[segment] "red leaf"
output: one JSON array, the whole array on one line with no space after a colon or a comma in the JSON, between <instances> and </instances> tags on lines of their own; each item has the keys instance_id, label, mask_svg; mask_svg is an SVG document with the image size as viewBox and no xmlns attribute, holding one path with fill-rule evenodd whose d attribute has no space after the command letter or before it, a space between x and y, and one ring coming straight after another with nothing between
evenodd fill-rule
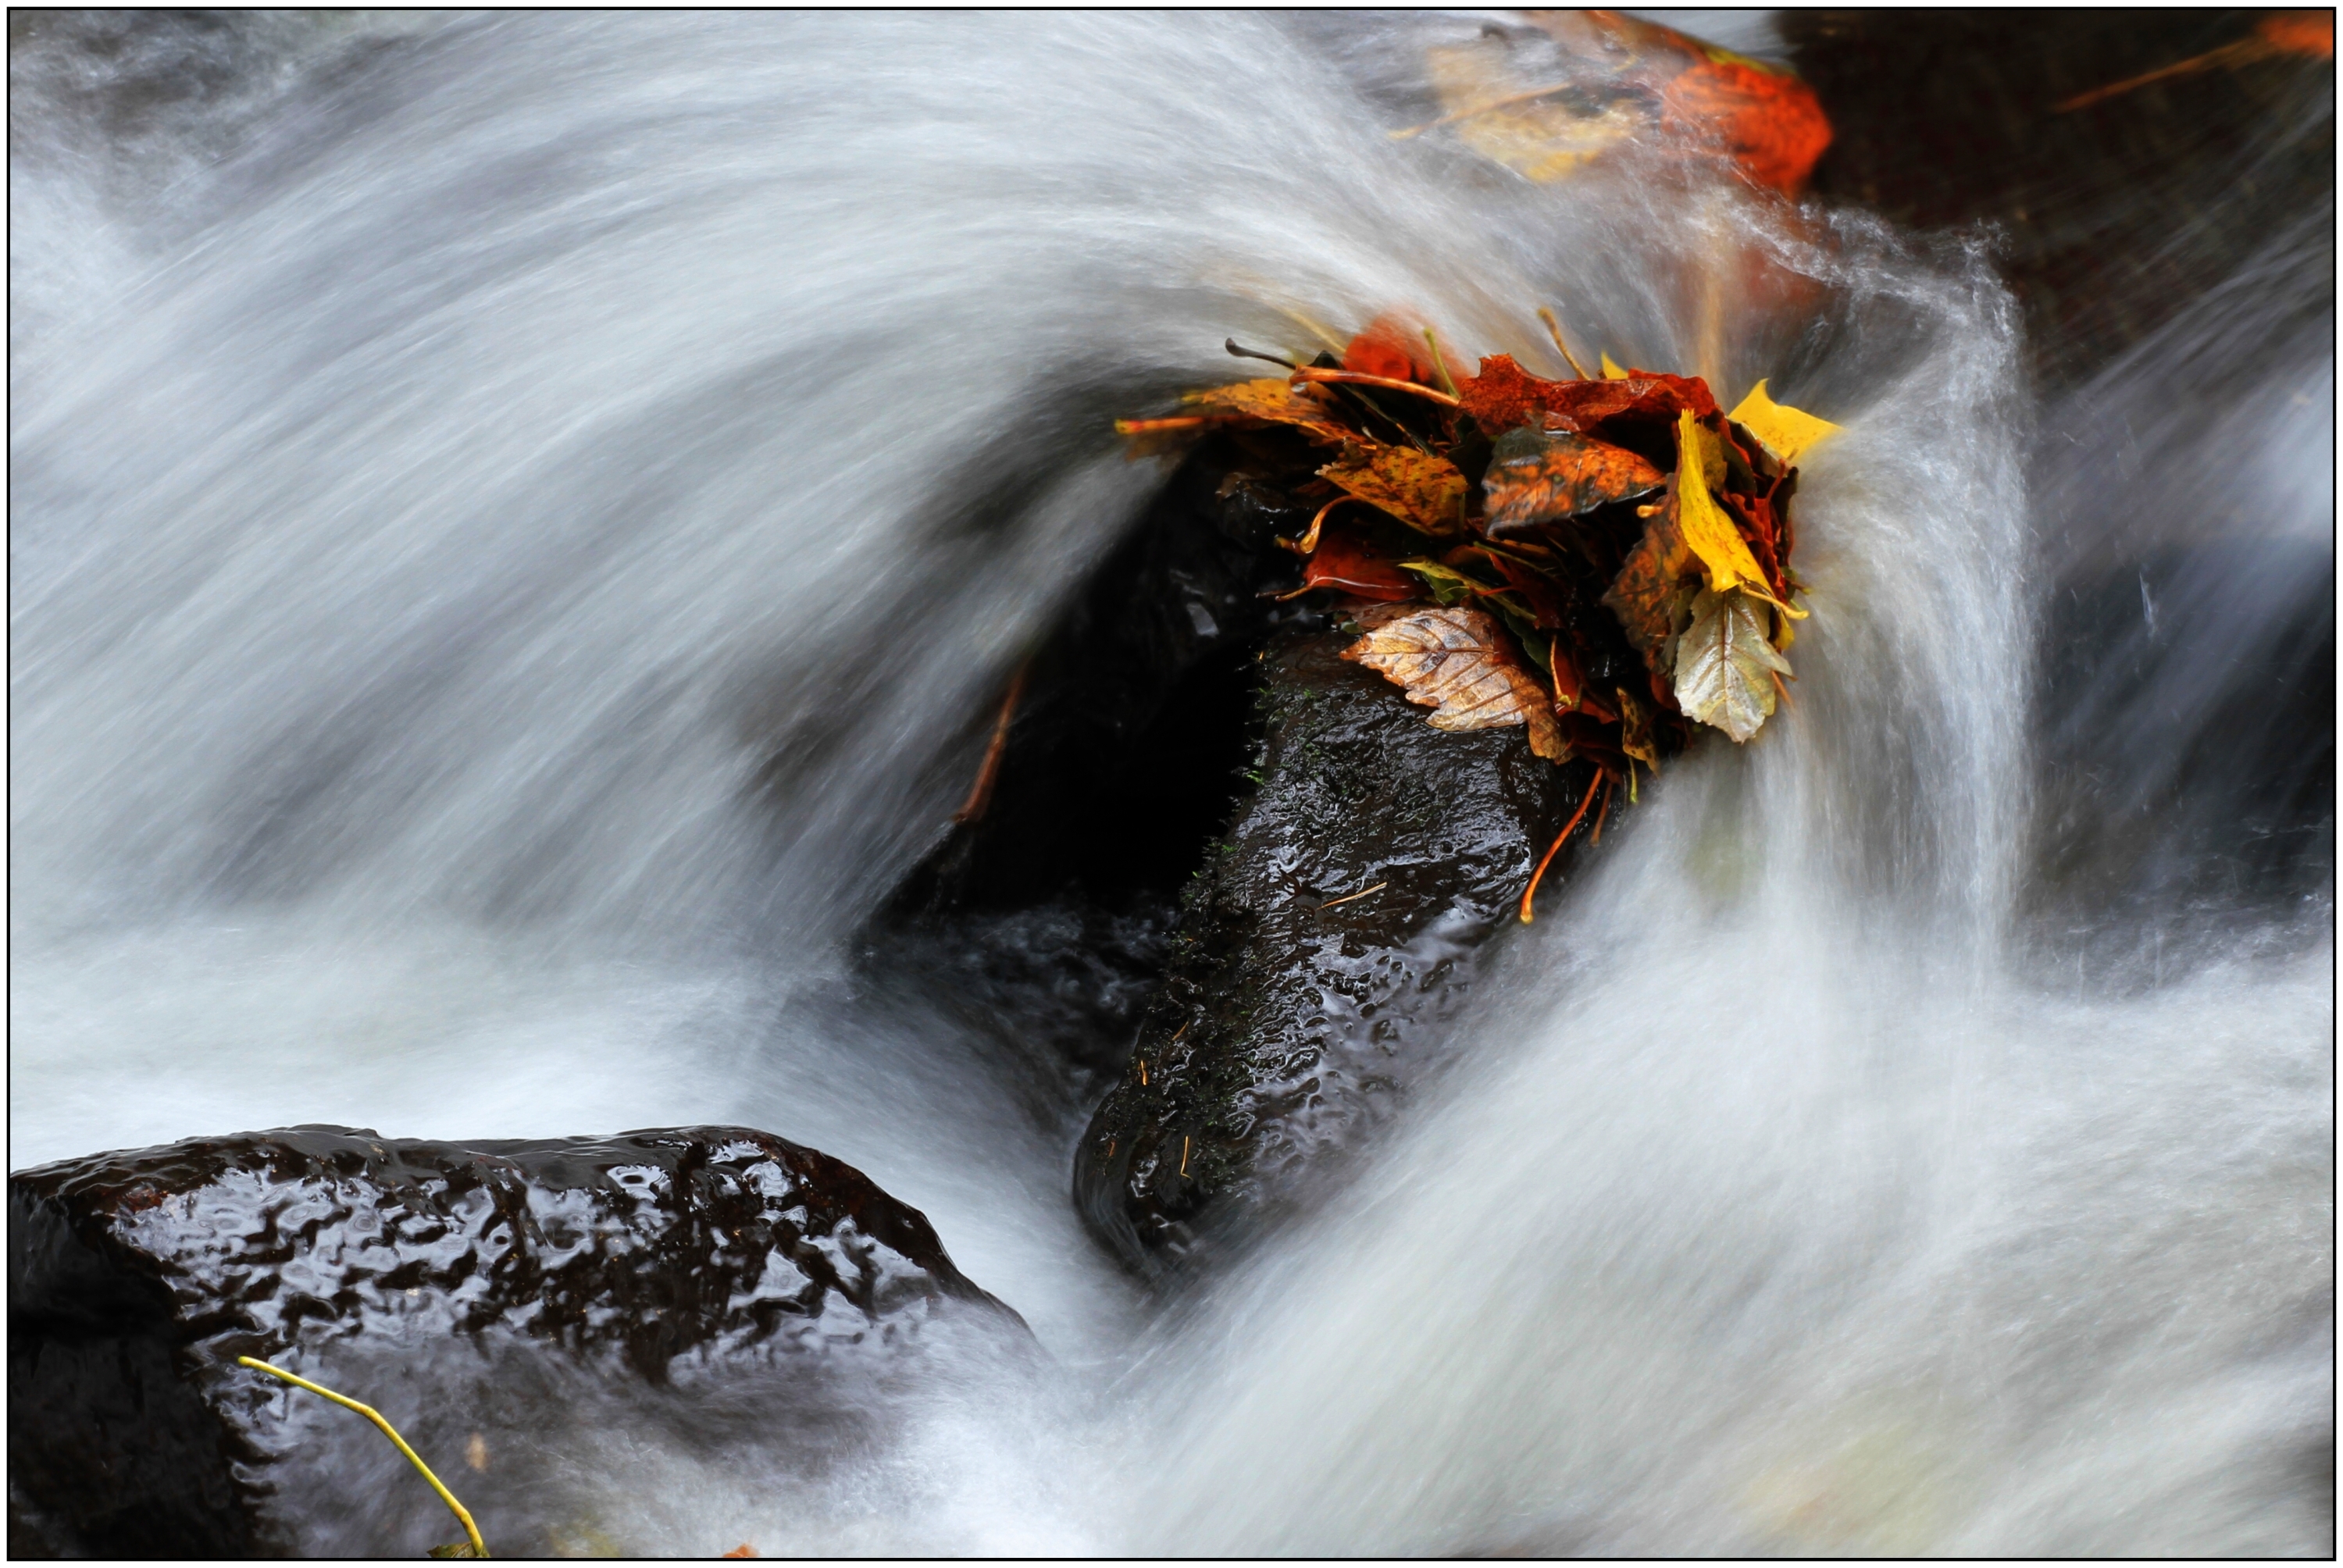
<instances>
[{"instance_id":1,"label":"red leaf","mask_svg":"<svg viewBox=\"0 0 2343 1568\"><path fill-rule=\"evenodd\" d=\"M1419 598L1421 586L1389 559L1380 557L1363 536L1332 520L1324 528L1317 548L1306 564L1302 589L1332 588L1366 599L1394 604Z\"/></svg>"},{"instance_id":2,"label":"red leaf","mask_svg":"<svg viewBox=\"0 0 2343 1568\"><path fill-rule=\"evenodd\" d=\"M1553 381L1528 374L1507 355L1482 358L1479 376L1458 384L1462 407L1492 437L1525 427L1542 424L1545 429L1588 433L1610 418L1627 417L1670 420L1686 407L1702 419L1718 411L1713 397L1701 378L1637 371L1621 379Z\"/></svg>"}]
</instances>

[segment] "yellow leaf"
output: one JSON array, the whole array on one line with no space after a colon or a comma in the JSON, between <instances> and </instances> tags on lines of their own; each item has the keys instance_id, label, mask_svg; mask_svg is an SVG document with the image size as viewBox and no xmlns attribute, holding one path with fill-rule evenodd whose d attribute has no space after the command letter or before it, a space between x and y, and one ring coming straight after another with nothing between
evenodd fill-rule
<instances>
[{"instance_id":1,"label":"yellow leaf","mask_svg":"<svg viewBox=\"0 0 2343 1568\"><path fill-rule=\"evenodd\" d=\"M1436 729L1459 731L1526 724L1534 754L1552 760L1565 760L1570 755L1543 686L1520 665L1503 641L1493 619L1481 610L1463 607L1418 610L1380 622L1341 656L1376 671L1401 688L1409 700L1435 709L1427 719Z\"/></svg>"},{"instance_id":2,"label":"yellow leaf","mask_svg":"<svg viewBox=\"0 0 2343 1568\"><path fill-rule=\"evenodd\" d=\"M1738 586L1752 584L1762 597L1771 599L1771 590L1738 529L1712 495L1709 486L1724 477L1725 460L1719 438L1699 423L1688 408L1679 413L1679 459L1677 474L1677 525L1684 541L1703 563L1710 589L1720 593Z\"/></svg>"},{"instance_id":3,"label":"yellow leaf","mask_svg":"<svg viewBox=\"0 0 2343 1568\"><path fill-rule=\"evenodd\" d=\"M1616 364L1606 351L1601 355L1601 369L1604 379L1628 379L1628 371Z\"/></svg>"},{"instance_id":4,"label":"yellow leaf","mask_svg":"<svg viewBox=\"0 0 2343 1568\"><path fill-rule=\"evenodd\" d=\"M1674 697L1687 717L1724 730L1736 742L1745 743L1775 709L1775 675L1790 673L1790 666L1766 639L1759 610L1760 600L1738 589L1702 592L1694 602L1692 624L1678 640Z\"/></svg>"},{"instance_id":5,"label":"yellow leaf","mask_svg":"<svg viewBox=\"0 0 2343 1568\"><path fill-rule=\"evenodd\" d=\"M1440 118L1404 135L1452 124L1459 138L1473 151L1538 184L1566 178L1603 151L1648 128L1654 116L1632 97L1615 97L1590 111L1582 96L1565 92L1567 84L1551 84L1523 91L1512 75L1512 49L1504 42L1485 37L1469 45L1433 47L1427 52L1427 64L1443 112Z\"/></svg>"},{"instance_id":6,"label":"yellow leaf","mask_svg":"<svg viewBox=\"0 0 2343 1568\"><path fill-rule=\"evenodd\" d=\"M1317 471L1351 495L1383 510L1421 532L1438 536L1461 531L1467 480L1449 459L1402 447L1368 447L1353 443L1345 447L1341 457Z\"/></svg>"},{"instance_id":7,"label":"yellow leaf","mask_svg":"<svg viewBox=\"0 0 2343 1568\"><path fill-rule=\"evenodd\" d=\"M1841 427L1770 399L1765 379L1760 379L1729 417L1753 432L1784 465L1794 464L1802 453L1825 437L1837 432Z\"/></svg>"}]
</instances>

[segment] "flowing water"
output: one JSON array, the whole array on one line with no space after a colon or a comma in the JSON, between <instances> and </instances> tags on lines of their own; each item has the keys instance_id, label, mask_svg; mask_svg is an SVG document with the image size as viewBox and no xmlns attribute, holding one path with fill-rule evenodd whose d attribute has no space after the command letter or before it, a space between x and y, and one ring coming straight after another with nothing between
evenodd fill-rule
<instances>
[{"instance_id":1,"label":"flowing water","mask_svg":"<svg viewBox=\"0 0 2343 1568\"><path fill-rule=\"evenodd\" d=\"M897 1445L813 1477L755 1445L689 1452L588 1403L561 1431L601 1541L644 1551L788 1551L2313 1553L2332 1541L2331 798L2275 884L2055 884L2034 830L2046 749L2084 757L2110 796L2152 799L2224 703L2205 662L2295 657L2332 585L2332 209L2089 387L2045 410L2028 392L2016 315L1984 253L1625 173L1533 187L1430 137L1399 144L1422 48L1479 20L721 15L65 22L12 31L12 1165L226 1130L327 1121L456 1140L739 1121L830 1151L927 1212L968 1274L1021 1309L1054 1360L1035 1383L940 1389ZM1142 1295L1080 1231L1066 1189L1078 1104L1051 1107L920 993L855 960L854 933L947 825L1002 678L1161 477L1121 457L1105 422L1228 371L1222 337L1293 347L1404 305L1463 348L1555 370L1533 311L1551 301L1578 342L1775 392L1843 422L1801 486L1800 568L1814 587L1793 707L1745 751L1715 743L1672 767L1503 951L1458 1071L1332 1211L1166 1307ZM2044 682L2039 628L2075 565L2162 551L2214 561L2159 618L2148 572L2129 685ZM2135 812L2113 834L2187 860L2192 840ZM2187 364L2194 405L2158 393Z\"/></svg>"}]
</instances>

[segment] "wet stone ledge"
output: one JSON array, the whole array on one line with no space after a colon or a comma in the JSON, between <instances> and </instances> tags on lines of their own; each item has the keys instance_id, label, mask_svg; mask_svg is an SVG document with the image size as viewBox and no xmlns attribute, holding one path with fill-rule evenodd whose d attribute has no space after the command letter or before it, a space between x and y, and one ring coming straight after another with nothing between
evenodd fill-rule
<instances>
[{"instance_id":1,"label":"wet stone ledge","mask_svg":"<svg viewBox=\"0 0 2343 1568\"><path fill-rule=\"evenodd\" d=\"M1033 1349L1022 1320L958 1271L925 1219L843 1162L760 1131L729 1126L649 1131L606 1138L453 1144L385 1139L362 1130L307 1126L70 1160L10 1176L10 1543L12 1555L401 1554L456 1538L452 1519L364 1420L236 1363L240 1355L270 1362L381 1409L465 1500L499 1555L609 1541L575 1459L595 1432L648 1430L688 1448L752 1439L802 1472L874 1442L945 1342L960 1346L950 1364L1019 1364Z\"/></svg>"}]
</instances>

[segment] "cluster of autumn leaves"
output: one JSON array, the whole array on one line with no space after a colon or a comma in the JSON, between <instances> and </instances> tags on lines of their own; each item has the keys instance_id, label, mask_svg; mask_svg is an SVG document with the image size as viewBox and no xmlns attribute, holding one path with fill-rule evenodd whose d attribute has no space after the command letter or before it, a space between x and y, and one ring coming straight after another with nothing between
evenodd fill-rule
<instances>
[{"instance_id":1,"label":"cluster of autumn leaves","mask_svg":"<svg viewBox=\"0 0 2343 1568\"><path fill-rule=\"evenodd\" d=\"M1701 378L1615 367L1605 355L1600 375L1547 380L1501 355L1481 359L1477 376L1458 376L1428 331L1415 343L1388 317L1313 364L1189 395L1191 414L1118 423L1126 436L1160 440L1180 431L1225 430L1244 479L1314 507L1305 532L1279 543L1304 558L1299 594L1320 594L1363 633L1343 656L1385 676L1447 730L1525 725L1535 753L1559 764L1580 757L1633 792L1638 765L1654 769L1705 725L1745 743L1775 711L1785 689L1800 585L1790 570L1797 458L1835 426L1771 400L1762 381L1728 415Z\"/></svg>"}]
</instances>

